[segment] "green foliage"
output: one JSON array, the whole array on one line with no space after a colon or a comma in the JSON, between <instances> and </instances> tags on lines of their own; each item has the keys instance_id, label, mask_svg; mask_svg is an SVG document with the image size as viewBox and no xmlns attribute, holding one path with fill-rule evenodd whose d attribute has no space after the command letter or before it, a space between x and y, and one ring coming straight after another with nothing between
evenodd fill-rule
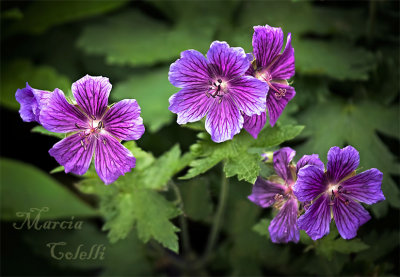
<instances>
[{"instance_id":1,"label":"green foliage","mask_svg":"<svg viewBox=\"0 0 400 277\"><path fill-rule=\"evenodd\" d=\"M361 172L370 168L378 168L384 173L384 177L382 185L383 192L387 200L381 204L388 203L395 207L400 207L400 192L390 175L398 173L398 165L394 156L377 135L377 131L387 135L399 137L399 126L393 123L389 118L398 118L400 111L396 108L388 108L379 104L367 101L361 101L356 103L346 102L333 98L328 102L324 102L308 110L300 115L300 120L308 126L306 130L305 134L311 137L306 143L300 147L300 153L318 153L321 159L326 160L326 154L331 146L337 146L352 145L360 152ZM371 207L377 216L382 216L381 209L384 207L375 205Z\"/></svg>"},{"instance_id":2,"label":"green foliage","mask_svg":"<svg viewBox=\"0 0 400 277\"><path fill-rule=\"evenodd\" d=\"M65 76L59 74L52 68L48 66L34 66L30 61L26 60L18 59L6 65L7 70L2 70L1 75L2 81L0 87L0 104L8 108L17 110L20 106L15 98L15 94L18 88L25 88L27 81L31 87L39 89L52 91L56 88L62 89L65 93L68 91L71 85L71 81Z\"/></svg>"},{"instance_id":3,"label":"green foliage","mask_svg":"<svg viewBox=\"0 0 400 277\"><path fill-rule=\"evenodd\" d=\"M133 75L132 77L125 81L118 84L112 92L111 97L116 100L135 98L141 106L141 115L144 121L144 124L148 127L151 132L156 132L164 125L170 122L175 117L168 109L169 104L168 99L177 89L170 84L168 80L168 67L164 67L156 70L147 70L142 73Z\"/></svg>"},{"instance_id":4,"label":"green foliage","mask_svg":"<svg viewBox=\"0 0 400 277\"><path fill-rule=\"evenodd\" d=\"M152 270L148 258L144 255L145 246L137 237L134 231L123 241L113 244L109 243L106 234L97 230L95 225L87 221L83 221L82 230L50 230L46 232L36 232L23 235L25 240L29 246L31 246L35 254L47 259L52 264L65 268L71 268L87 270L100 270L102 276L141 276L151 274ZM87 260L76 259L72 260L65 259L59 260L54 259L50 254L47 244L54 242L65 242L66 246L59 246L55 249L58 256L58 250L64 253L70 250L74 255L81 244L81 251L85 251L89 252L91 247L101 245L104 253L104 258L102 261L100 258Z\"/></svg>"},{"instance_id":5,"label":"green foliage","mask_svg":"<svg viewBox=\"0 0 400 277\"><path fill-rule=\"evenodd\" d=\"M285 126L276 126L272 128L268 126L261 131L257 140L251 137L247 132L243 131L237 135L232 140L218 144L211 141L208 134L204 133L199 134L200 140L191 147L191 151L197 158L190 163L191 167L188 172L182 179L189 179L194 177L207 171L223 160L224 162L224 171L227 177L237 175L238 179L247 181L253 184L259 174L260 168L259 163L261 159L259 154L256 154L249 151L250 148L269 148L280 144L285 141L292 139L298 135L302 130L303 126L295 126L287 125Z\"/></svg>"},{"instance_id":6,"label":"green foliage","mask_svg":"<svg viewBox=\"0 0 400 277\"><path fill-rule=\"evenodd\" d=\"M154 239L159 242L165 247L175 252L178 252L178 238L176 234L179 229L172 224L169 220L182 213L174 204L168 201L160 194L154 190L164 188L169 180L179 171L185 167L190 161L185 155L181 156L180 148L176 146L156 160L152 154L146 152L137 147L134 142L129 142L124 145L136 156L138 166L132 171L121 177L110 186L105 186L98 178L94 172L86 174L87 178L80 183L79 188L84 192L98 195L100 198L100 210L106 221L103 230L110 230L108 235L111 242L115 242L121 239L125 239L135 225L139 238L144 242Z\"/></svg>"},{"instance_id":7,"label":"green foliage","mask_svg":"<svg viewBox=\"0 0 400 277\"><path fill-rule=\"evenodd\" d=\"M43 126L39 125L32 128L31 132L42 134L44 135L56 137L61 139L65 138L66 135L62 133L57 133L51 132L45 129Z\"/></svg>"},{"instance_id":8,"label":"green foliage","mask_svg":"<svg viewBox=\"0 0 400 277\"><path fill-rule=\"evenodd\" d=\"M23 18L10 26L9 31L11 33L26 33L39 34L54 26L104 13L118 8L125 4L128 0L100 1L93 0L83 1L75 1L73 2L60 0L58 1L36 1L30 4L23 12Z\"/></svg>"},{"instance_id":9,"label":"green foliage","mask_svg":"<svg viewBox=\"0 0 400 277\"><path fill-rule=\"evenodd\" d=\"M179 183L179 187L181 192L184 208L183 206L183 211L186 216L193 220L200 221L207 221L212 214L213 210L213 204L211 200L211 197L207 179L203 178L195 178L195 179L184 182Z\"/></svg>"},{"instance_id":10,"label":"green foliage","mask_svg":"<svg viewBox=\"0 0 400 277\"><path fill-rule=\"evenodd\" d=\"M270 220L268 219L261 219L257 224L253 226L253 231L254 231L259 234L268 238L270 238L269 232L268 229L270 222Z\"/></svg>"},{"instance_id":11,"label":"green foliage","mask_svg":"<svg viewBox=\"0 0 400 277\"><path fill-rule=\"evenodd\" d=\"M40 218L43 219L69 218L72 216L77 217L90 217L99 215L96 211L78 198L60 183L35 167L14 160L2 158L0 163L1 179L1 220L24 220L26 217L18 217L15 213L22 212L29 212L31 208L36 208L40 209L44 207L49 207L48 212L41 213ZM33 211L31 221L36 216ZM18 197L22 193L25 197Z\"/></svg>"}]
</instances>

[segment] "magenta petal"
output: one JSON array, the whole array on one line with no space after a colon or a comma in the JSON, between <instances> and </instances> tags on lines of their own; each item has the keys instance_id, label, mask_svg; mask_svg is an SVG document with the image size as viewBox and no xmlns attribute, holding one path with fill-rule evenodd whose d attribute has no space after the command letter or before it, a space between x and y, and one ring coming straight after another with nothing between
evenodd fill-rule
<instances>
[{"instance_id":1,"label":"magenta petal","mask_svg":"<svg viewBox=\"0 0 400 277\"><path fill-rule=\"evenodd\" d=\"M300 238L300 233L297 225L298 209L298 204L297 199L289 198L272 221L271 222L268 229L269 229L270 235L272 242L277 243L287 243L291 241L297 243Z\"/></svg>"},{"instance_id":2,"label":"magenta petal","mask_svg":"<svg viewBox=\"0 0 400 277\"><path fill-rule=\"evenodd\" d=\"M266 121L266 112L263 112L259 115L256 114L251 116L244 115L244 121L243 128L249 133L256 139L257 139L258 135L265 125Z\"/></svg>"},{"instance_id":3,"label":"magenta petal","mask_svg":"<svg viewBox=\"0 0 400 277\"><path fill-rule=\"evenodd\" d=\"M285 191L285 187L283 185L266 180L260 177L257 177L257 179L252 189L252 194L247 198L250 200L254 203L264 208L271 206L276 200L275 197L277 195L283 195Z\"/></svg>"},{"instance_id":4,"label":"magenta petal","mask_svg":"<svg viewBox=\"0 0 400 277\"><path fill-rule=\"evenodd\" d=\"M100 133L98 136L98 140L96 145L95 156L95 167L99 177L105 184L109 184L117 180L119 176L123 175L131 170L135 165L136 160L133 156L131 152L126 148L116 139L110 135L106 133Z\"/></svg>"},{"instance_id":5,"label":"magenta petal","mask_svg":"<svg viewBox=\"0 0 400 277\"><path fill-rule=\"evenodd\" d=\"M329 194L324 194L315 201L298 220L297 223L300 230L305 230L308 235L314 240L320 239L320 238L329 233L329 227L331 219L330 204Z\"/></svg>"},{"instance_id":6,"label":"magenta petal","mask_svg":"<svg viewBox=\"0 0 400 277\"><path fill-rule=\"evenodd\" d=\"M202 89L194 87L190 88L184 88L177 93L171 96L169 100L170 105L169 108L170 111L178 115L177 122L179 124L185 124L189 122L194 122L199 120L205 116L213 104L214 99L208 98L205 93L207 89Z\"/></svg>"},{"instance_id":7,"label":"magenta petal","mask_svg":"<svg viewBox=\"0 0 400 277\"><path fill-rule=\"evenodd\" d=\"M326 191L328 184L324 171L320 168L316 166L312 165L307 165L299 170L297 177L297 180L293 187L293 190L298 200L302 202L314 200L317 196Z\"/></svg>"},{"instance_id":8,"label":"magenta petal","mask_svg":"<svg viewBox=\"0 0 400 277\"><path fill-rule=\"evenodd\" d=\"M333 183L338 183L344 178L357 169L360 160L358 151L354 147L350 146L346 147L342 149L336 146L329 149L328 153L327 172L328 180Z\"/></svg>"},{"instance_id":9,"label":"magenta petal","mask_svg":"<svg viewBox=\"0 0 400 277\"><path fill-rule=\"evenodd\" d=\"M254 55L256 59L258 67L264 68L268 67L277 55L280 54L283 44L283 33L281 28L275 28L267 25L265 26L254 26L253 42L252 40Z\"/></svg>"},{"instance_id":10,"label":"magenta petal","mask_svg":"<svg viewBox=\"0 0 400 277\"><path fill-rule=\"evenodd\" d=\"M110 83L108 78L100 76L96 77L88 75L80 79L72 84L72 91L77 103L84 111L88 116L94 119L100 119L103 115L107 108L109 95L112 87Z\"/></svg>"},{"instance_id":11,"label":"magenta petal","mask_svg":"<svg viewBox=\"0 0 400 277\"><path fill-rule=\"evenodd\" d=\"M57 143L49 150L49 154L56 159L58 163L64 167L66 173L70 173L69 172L80 175L84 174L88 169L90 165L92 159L95 146L97 140L92 136L85 137L81 135L84 133L78 133L67 137Z\"/></svg>"},{"instance_id":12,"label":"magenta petal","mask_svg":"<svg viewBox=\"0 0 400 277\"><path fill-rule=\"evenodd\" d=\"M278 59L274 62L269 70L270 74L271 75L273 79L279 79L284 80L289 79L294 76L295 72L295 65L294 50L291 44L291 34L289 33L287 37L287 41L284 52L280 55Z\"/></svg>"},{"instance_id":13,"label":"magenta petal","mask_svg":"<svg viewBox=\"0 0 400 277\"><path fill-rule=\"evenodd\" d=\"M287 104L296 94L294 88L290 86L273 82L272 84L274 88L270 87L266 102L271 126L274 126L276 122L279 118L285 108Z\"/></svg>"},{"instance_id":14,"label":"magenta petal","mask_svg":"<svg viewBox=\"0 0 400 277\"><path fill-rule=\"evenodd\" d=\"M304 155L297 163L296 168L296 172L297 172L303 167L307 165L313 165L319 168L324 171L324 166L323 162L319 159L319 155L317 154L314 154L310 155Z\"/></svg>"},{"instance_id":15,"label":"magenta petal","mask_svg":"<svg viewBox=\"0 0 400 277\"><path fill-rule=\"evenodd\" d=\"M208 86L208 82L211 78L206 59L203 54L195 50L187 50L181 53L181 58L172 64L171 64L169 72L169 80L172 85L183 88L183 87L202 86Z\"/></svg>"},{"instance_id":16,"label":"magenta petal","mask_svg":"<svg viewBox=\"0 0 400 277\"><path fill-rule=\"evenodd\" d=\"M242 48L238 47L230 47L226 42L214 41L211 45L207 53L207 58L209 62L214 75L217 77L228 77L228 78L241 76L245 73L250 66L250 62L246 54Z\"/></svg>"},{"instance_id":17,"label":"magenta petal","mask_svg":"<svg viewBox=\"0 0 400 277\"><path fill-rule=\"evenodd\" d=\"M345 239L351 239L355 237L357 233L358 228L365 223L371 218L368 212L358 203L352 200L343 201L343 199L335 198L333 206L333 214L335 221L336 225L341 236Z\"/></svg>"},{"instance_id":18,"label":"magenta petal","mask_svg":"<svg viewBox=\"0 0 400 277\"><path fill-rule=\"evenodd\" d=\"M268 85L264 82L250 76L243 76L243 77L235 79L229 82L229 94L231 95L239 109L249 116L256 114L260 114L266 110L266 98L268 91Z\"/></svg>"},{"instance_id":19,"label":"magenta petal","mask_svg":"<svg viewBox=\"0 0 400 277\"><path fill-rule=\"evenodd\" d=\"M207 116L206 119L205 127L208 133L211 134L211 137L214 142L221 142L232 139L234 135L240 132L240 131L243 126L243 122L244 120L239 110L236 106L233 100L229 95L225 95L224 97L220 98L213 99L213 103Z\"/></svg>"},{"instance_id":20,"label":"magenta petal","mask_svg":"<svg viewBox=\"0 0 400 277\"><path fill-rule=\"evenodd\" d=\"M138 140L143 134L145 130L142 119L140 116L140 112L141 110L136 100L132 99L126 99L117 103L110 108L106 113L102 120L104 127L104 129L120 140Z\"/></svg>"},{"instance_id":21,"label":"magenta petal","mask_svg":"<svg viewBox=\"0 0 400 277\"><path fill-rule=\"evenodd\" d=\"M293 180L293 178L289 168L289 165L296 153L294 150L289 147L284 147L279 150L274 152L273 155L273 163L275 171L284 181Z\"/></svg>"},{"instance_id":22,"label":"magenta petal","mask_svg":"<svg viewBox=\"0 0 400 277\"><path fill-rule=\"evenodd\" d=\"M342 182L341 185L346 192L346 195L358 201L368 204L373 204L380 201L385 200L381 187L383 175L379 170L373 168L356 175Z\"/></svg>"},{"instance_id":23,"label":"magenta petal","mask_svg":"<svg viewBox=\"0 0 400 277\"><path fill-rule=\"evenodd\" d=\"M40 121L44 128L52 132L64 133L82 130L84 128L89 128L89 119L78 108L71 104L67 102L64 94L60 89L56 89L51 95L47 105L41 110L40 115Z\"/></svg>"}]
</instances>

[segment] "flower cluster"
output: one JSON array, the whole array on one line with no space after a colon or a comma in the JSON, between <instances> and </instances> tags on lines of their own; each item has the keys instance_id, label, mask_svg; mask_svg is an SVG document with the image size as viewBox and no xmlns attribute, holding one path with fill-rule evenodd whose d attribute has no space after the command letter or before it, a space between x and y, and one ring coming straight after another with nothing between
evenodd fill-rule
<instances>
[{"instance_id":1,"label":"flower cluster","mask_svg":"<svg viewBox=\"0 0 400 277\"><path fill-rule=\"evenodd\" d=\"M17 89L16 98L21 105L20 112L21 118L26 122L36 121L49 131L59 133L66 133L66 137L51 148L49 152L64 168L66 173L70 172L80 175L84 174L88 169L94 155L95 167L98 175L105 184L109 184L135 167L135 159L130 151L121 144L121 140L138 140L143 134L145 129L140 114L140 107L134 99L123 100L110 107L107 103L112 86L106 77L94 77L87 75L72 84L72 92L76 101L72 103L68 102L63 92L56 88L53 92L34 89L27 84L25 89Z\"/></svg>"},{"instance_id":2,"label":"flower cluster","mask_svg":"<svg viewBox=\"0 0 400 277\"><path fill-rule=\"evenodd\" d=\"M285 81L294 75L294 51L290 43L291 38L289 33L287 43L284 51L280 54L283 44L283 31L279 28L274 28L267 25L254 27L253 44L254 54L246 54L242 48L229 46L226 42L215 41L211 45L206 58L200 52L193 50L187 50L181 53L181 58L171 65L169 73L169 80L173 85L183 89L170 97L170 111L177 114L177 123L182 124L198 121L206 116L205 128L214 142L221 142L231 139L244 128L255 138L264 126L266 121L266 109L268 109L271 125L274 125L285 107L288 101L294 97L296 91Z\"/></svg>"},{"instance_id":3,"label":"flower cluster","mask_svg":"<svg viewBox=\"0 0 400 277\"><path fill-rule=\"evenodd\" d=\"M355 237L359 227L370 219L370 215L359 202L373 204L385 199L381 189L382 173L374 168L356 175L356 170L359 164L359 152L350 145L342 149L333 146L328 153L327 170L316 154L303 156L295 166L292 160L295 155L295 151L287 147L281 149L273 153L273 164L276 174L267 180L259 177L256 181L249 199L256 204L264 208L272 206L278 210L276 217L271 222L269 228L271 240L276 243L299 242L299 230L304 230L314 240L319 239L329 233L329 228L332 216L340 234L344 239L350 239ZM299 217L304 210L305 212Z\"/></svg>"}]
</instances>

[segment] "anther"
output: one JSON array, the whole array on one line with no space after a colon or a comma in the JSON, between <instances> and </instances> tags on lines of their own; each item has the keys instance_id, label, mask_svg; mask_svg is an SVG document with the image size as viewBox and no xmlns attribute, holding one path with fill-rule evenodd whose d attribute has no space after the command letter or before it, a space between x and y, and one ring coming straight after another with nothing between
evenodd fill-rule
<instances>
[{"instance_id":1,"label":"anther","mask_svg":"<svg viewBox=\"0 0 400 277\"><path fill-rule=\"evenodd\" d=\"M104 126L102 121L99 121L97 128L98 129L102 129Z\"/></svg>"},{"instance_id":2,"label":"anther","mask_svg":"<svg viewBox=\"0 0 400 277\"><path fill-rule=\"evenodd\" d=\"M345 205L349 205L349 203L350 203L348 199L346 200L345 201Z\"/></svg>"},{"instance_id":3,"label":"anther","mask_svg":"<svg viewBox=\"0 0 400 277\"><path fill-rule=\"evenodd\" d=\"M94 120L96 120L96 117L93 115L91 115L91 118Z\"/></svg>"},{"instance_id":4,"label":"anther","mask_svg":"<svg viewBox=\"0 0 400 277\"><path fill-rule=\"evenodd\" d=\"M83 141L84 140L79 141L81 142L81 144L84 149L85 150L86 150L86 146Z\"/></svg>"},{"instance_id":5,"label":"anther","mask_svg":"<svg viewBox=\"0 0 400 277\"><path fill-rule=\"evenodd\" d=\"M106 141L107 140L103 139L103 144L106 145Z\"/></svg>"},{"instance_id":6,"label":"anther","mask_svg":"<svg viewBox=\"0 0 400 277\"><path fill-rule=\"evenodd\" d=\"M220 79L216 80L219 82L217 83L222 83L222 80Z\"/></svg>"},{"instance_id":7,"label":"anther","mask_svg":"<svg viewBox=\"0 0 400 277\"><path fill-rule=\"evenodd\" d=\"M81 127L76 123L75 122L75 127L79 129L81 129Z\"/></svg>"}]
</instances>

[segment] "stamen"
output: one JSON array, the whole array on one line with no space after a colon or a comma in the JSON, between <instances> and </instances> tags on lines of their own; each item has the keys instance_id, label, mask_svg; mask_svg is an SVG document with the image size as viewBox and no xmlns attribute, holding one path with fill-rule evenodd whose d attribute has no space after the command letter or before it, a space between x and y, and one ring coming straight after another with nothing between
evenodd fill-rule
<instances>
[{"instance_id":1,"label":"stamen","mask_svg":"<svg viewBox=\"0 0 400 277\"><path fill-rule=\"evenodd\" d=\"M79 129L83 129L76 123L75 122L75 127Z\"/></svg>"},{"instance_id":2,"label":"stamen","mask_svg":"<svg viewBox=\"0 0 400 277\"><path fill-rule=\"evenodd\" d=\"M98 129L102 129L104 126L102 121L99 121L97 128Z\"/></svg>"},{"instance_id":3,"label":"stamen","mask_svg":"<svg viewBox=\"0 0 400 277\"><path fill-rule=\"evenodd\" d=\"M332 191L331 200L333 201L335 199L335 195L333 189Z\"/></svg>"},{"instance_id":4,"label":"stamen","mask_svg":"<svg viewBox=\"0 0 400 277\"><path fill-rule=\"evenodd\" d=\"M96 117L93 115L89 116L94 120L96 120Z\"/></svg>"},{"instance_id":5,"label":"stamen","mask_svg":"<svg viewBox=\"0 0 400 277\"><path fill-rule=\"evenodd\" d=\"M222 80L221 79L216 80L219 81L217 82L221 84L222 82Z\"/></svg>"},{"instance_id":6,"label":"stamen","mask_svg":"<svg viewBox=\"0 0 400 277\"><path fill-rule=\"evenodd\" d=\"M81 144L85 151L87 150L85 149L87 149L85 144L84 144L83 140L79 141L81 142Z\"/></svg>"},{"instance_id":7,"label":"stamen","mask_svg":"<svg viewBox=\"0 0 400 277\"><path fill-rule=\"evenodd\" d=\"M349 205L349 203L350 203L348 199L345 200L345 205Z\"/></svg>"},{"instance_id":8,"label":"stamen","mask_svg":"<svg viewBox=\"0 0 400 277\"><path fill-rule=\"evenodd\" d=\"M103 144L106 145L106 141L107 140L103 139Z\"/></svg>"}]
</instances>

